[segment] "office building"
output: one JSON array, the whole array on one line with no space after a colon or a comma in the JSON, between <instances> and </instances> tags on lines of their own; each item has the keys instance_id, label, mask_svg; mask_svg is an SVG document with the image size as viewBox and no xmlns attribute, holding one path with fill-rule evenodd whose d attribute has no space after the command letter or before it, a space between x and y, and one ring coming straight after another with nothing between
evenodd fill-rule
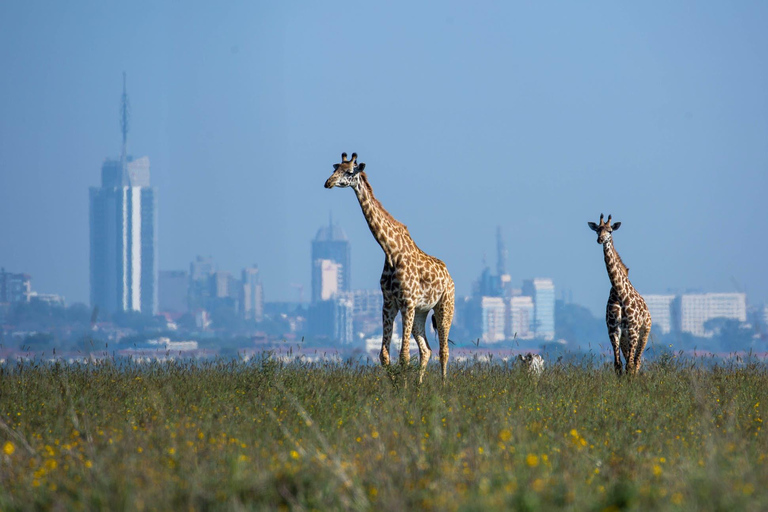
<instances>
[{"instance_id":1,"label":"office building","mask_svg":"<svg viewBox=\"0 0 768 512\"><path fill-rule=\"evenodd\" d=\"M322 298L324 291L323 286L330 285L317 274L330 267L315 264L319 260L328 260L338 265L338 279L337 292L348 292L351 288L351 253L350 244L344 232L338 225L334 225L331 220L328 225L319 229L312 243L311 251L312 273L312 302L327 300L327 298ZM325 294L329 292L326 287Z\"/></svg>"},{"instance_id":2,"label":"office building","mask_svg":"<svg viewBox=\"0 0 768 512\"><path fill-rule=\"evenodd\" d=\"M468 326L472 337L479 337L481 341L493 343L501 341L505 339L507 309L505 301L502 297L494 297L482 296L480 297L473 297L467 305L467 316Z\"/></svg>"},{"instance_id":3,"label":"office building","mask_svg":"<svg viewBox=\"0 0 768 512\"><path fill-rule=\"evenodd\" d=\"M353 319L354 301L350 293L344 293L335 297L333 301L333 315L334 319L333 326L334 331L333 336L336 341L341 344L349 344L354 341L353 332Z\"/></svg>"},{"instance_id":4,"label":"office building","mask_svg":"<svg viewBox=\"0 0 768 512\"><path fill-rule=\"evenodd\" d=\"M30 302L30 298L32 294L31 285L31 279L30 275L23 273L7 273L3 267L0 271L0 303L11 303Z\"/></svg>"},{"instance_id":5,"label":"office building","mask_svg":"<svg viewBox=\"0 0 768 512\"><path fill-rule=\"evenodd\" d=\"M133 160L126 152L127 144L127 97L124 88L123 97L123 116L122 120L123 146L121 157L116 160L106 159L101 168L101 187L90 187L90 298L92 307L98 307L102 312L133 311L154 314L157 310L157 296L158 292L156 198L154 189L150 185L150 164L148 156Z\"/></svg>"},{"instance_id":6,"label":"office building","mask_svg":"<svg viewBox=\"0 0 768 512\"><path fill-rule=\"evenodd\" d=\"M319 259L314 261L312 277L313 302L329 300L335 295L342 292L343 269L341 264L328 259Z\"/></svg>"},{"instance_id":7,"label":"office building","mask_svg":"<svg viewBox=\"0 0 768 512\"><path fill-rule=\"evenodd\" d=\"M242 295L241 298L241 306L244 319L259 322L263 321L264 307L263 288L258 267L254 264L253 266L242 269L241 288Z\"/></svg>"},{"instance_id":8,"label":"office building","mask_svg":"<svg viewBox=\"0 0 768 512\"><path fill-rule=\"evenodd\" d=\"M701 337L710 337L714 335L714 331L707 328L706 323L710 320L718 318L738 320L740 322L745 322L747 317L746 298L745 293L707 293L705 294L684 294L679 297L679 307L680 330Z\"/></svg>"},{"instance_id":9,"label":"office building","mask_svg":"<svg viewBox=\"0 0 768 512\"><path fill-rule=\"evenodd\" d=\"M532 297L528 296L516 296L509 299L508 331L505 336L509 339L515 338L528 339L535 337L534 325L535 307Z\"/></svg>"},{"instance_id":10,"label":"office building","mask_svg":"<svg viewBox=\"0 0 768 512\"><path fill-rule=\"evenodd\" d=\"M555 288L552 280L547 278L537 278L523 281L523 295L532 297L534 305L534 327L535 337L546 340L550 340L554 339L555 333Z\"/></svg>"}]
</instances>

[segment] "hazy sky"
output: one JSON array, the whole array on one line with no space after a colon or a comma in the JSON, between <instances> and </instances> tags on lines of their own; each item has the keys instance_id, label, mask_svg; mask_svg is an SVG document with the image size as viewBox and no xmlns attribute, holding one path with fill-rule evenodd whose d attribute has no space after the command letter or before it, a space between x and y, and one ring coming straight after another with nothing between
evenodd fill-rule
<instances>
[{"instance_id":1,"label":"hazy sky","mask_svg":"<svg viewBox=\"0 0 768 512\"><path fill-rule=\"evenodd\" d=\"M600 248L586 224L605 212L623 223L614 240L640 293L745 290L753 305L768 299L768 2L702 2L684 2L348 2L1 2L0 17L0 264L9 271L30 273L35 291L64 294L69 302L88 301L88 187L99 185L102 160L120 154L119 103L124 70L132 108L129 153L150 158L153 184L159 192L159 269L187 269L195 255L214 256L220 270L238 271L255 262L262 271L267 301L296 299L295 282L310 296L310 241L332 212L352 243L352 286L376 289L384 258L367 227L352 190L322 188L343 151L359 153L377 197L396 218L406 224L419 247L446 262L461 295L467 295L482 268L483 255L494 269L496 225L504 228L513 283L532 277L553 277L558 291L571 290L574 299L601 315L610 287Z\"/></svg>"}]
</instances>

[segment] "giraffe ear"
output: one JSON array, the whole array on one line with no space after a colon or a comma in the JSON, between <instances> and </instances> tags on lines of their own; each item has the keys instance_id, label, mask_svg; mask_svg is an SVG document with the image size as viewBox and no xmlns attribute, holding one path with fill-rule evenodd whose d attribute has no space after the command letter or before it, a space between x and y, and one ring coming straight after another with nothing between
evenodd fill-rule
<instances>
[{"instance_id":1,"label":"giraffe ear","mask_svg":"<svg viewBox=\"0 0 768 512\"><path fill-rule=\"evenodd\" d=\"M365 168L366 164L364 163L361 163L357 164L355 171L357 173L362 172Z\"/></svg>"},{"instance_id":2,"label":"giraffe ear","mask_svg":"<svg viewBox=\"0 0 768 512\"><path fill-rule=\"evenodd\" d=\"M335 171L339 168L337 167L340 167L340 164L333 164L334 171Z\"/></svg>"},{"instance_id":3,"label":"giraffe ear","mask_svg":"<svg viewBox=\"0 0 768 512\"><path fill-rule=\"evenodd\" d=\"M621 224L621 222L617 222L613 224L612 229L613 231L618 230Z\"/></svg>"},{"instance_id":4,"label":"giraffe ear","mask_svg":"<svg viewBox=\"0 0 768 512\"><path fill-rule=\"evenodd\" d=\"M592 222L588 222L588 226L594 231L597 231L598 227L596 223Z\"/></svg>"}]
</instances>

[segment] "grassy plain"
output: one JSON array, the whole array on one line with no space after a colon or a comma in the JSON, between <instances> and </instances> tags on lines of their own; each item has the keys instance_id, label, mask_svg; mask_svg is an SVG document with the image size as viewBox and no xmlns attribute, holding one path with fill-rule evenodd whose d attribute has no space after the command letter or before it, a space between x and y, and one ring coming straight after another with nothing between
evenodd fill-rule
<instances>
[{"instance_id":1,"label":"grassy plain","mask_svg":"<svg viewBox=\"0 0 768 512\"><path fill-rule=\"evenodd\" d=\"M30 364L0 367L0 510L40 508L133 510L276 509L307 510L498 510L768 510L768 443L762 427L768 389L768 370L763 363L711 366L671 359L646 365L640 377L618 379L608 366L552 364L538 381L506 364L451 363L448 386L442 388L435 365L419 388L410 370L408 387L396 387L382 368L355 364L286 364L266 359L247 362L73 365Z\"/></svg>"}]
</instances>

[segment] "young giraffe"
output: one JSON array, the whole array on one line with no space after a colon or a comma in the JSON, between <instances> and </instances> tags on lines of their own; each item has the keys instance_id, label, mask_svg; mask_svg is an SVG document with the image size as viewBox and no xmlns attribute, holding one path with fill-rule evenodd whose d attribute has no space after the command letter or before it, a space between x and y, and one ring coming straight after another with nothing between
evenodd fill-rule
<instances>
[{"instance_id":1,"label":"young giraffe","mask_svg":"<svg viewBox=\"0 0 768 512\"><path fill-rule=\"evenodd\" d=\"M366 164L357 162L357 154L353 153L349 161L346 153L342 153L342 162L334 165L334 172L326 181L325 188L342 187L352 187L356 195L371 232L385 253L385 260L380 282L383 298L383 337L380 359L383 366L390 365L390 344L395 317L399 311L402 317L403 330L400 363L407 366L410 358L409 347L412 332L417 342L420 356L419 382L422 381L431 352L426 336L425 322L429 311L433 309L440 345L439 352L443 383L446 379L449 350L448 337L454 313L454 283L444 263L440 260L426 254L417 247L409 233L407 227L392 217L375 197L364 170Z\"/></svg>"},{"instance_id":2,"label":"young giraffe","mask_svg":"<svg viewBox=\"0 0 768 512\"><path fill-rule=\"evenodd\" d=\"M619 229L621 222L611 225L611 215L605 223L601 213L599 225L588 221L589 227L598 233L597 243L603 245L605 265L612 285L606 311L606 322L614 354L614 366L617 374L622 375L622 365L619 352L619 346L626 362L626 373L635 374L639 371L642 353L646 345L652 323L650 313L644 300L632 285L628 277L628 269L614 248L612 240L612 232Z\"/></svg>"}]
</instances>

